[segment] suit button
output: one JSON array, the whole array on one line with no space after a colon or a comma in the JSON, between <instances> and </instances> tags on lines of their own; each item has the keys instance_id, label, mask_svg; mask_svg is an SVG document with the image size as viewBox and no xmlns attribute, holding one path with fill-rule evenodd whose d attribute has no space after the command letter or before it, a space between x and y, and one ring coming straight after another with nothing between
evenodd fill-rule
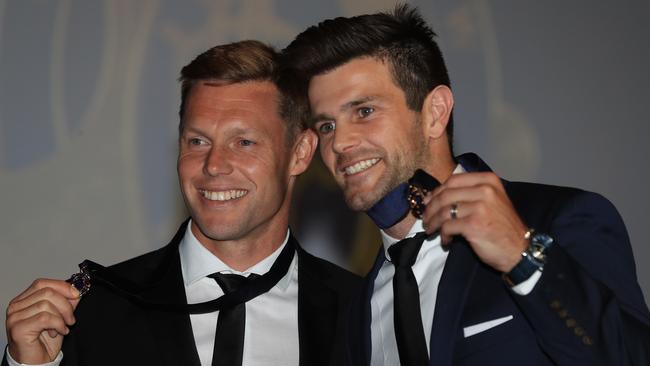
<instances>
[{"instance_id":1,"label":"suit button","mask_svg":"<svg viewBox=\"0 0 650 366\"><path fill-rule=\"evenodd\" d=\"M585 345L590 346L594 343L593 342L592 340L588 335L587 337L586 335L582 337L582 341Z\"/></svg>"},{"instance_id":2,"label":"suit button","mask_svg":"<svg viewBox=\"0 0 650 366\"><path fill-rule=\"evenodd\" d=\"M568 311L565 309L563 309L558 311L558 314L560 318L566 318L568 315Z\"/></svg>"},{"instance_id":3,"label":"suit button","mask_svg":"<svg viewBox=\"0 0 650 366\"><path fill-rule=\"evenodd\" d=\"M576 324L577 323L575 319L571 318L570 318L566 320L566 326L570 328L574 327Z\"/></svg>"},{"instance_id":4,"label":"suit button","mask_svg":"<svg viewBox=\"0 0 650 366\"><path fill-rule=\"evenodd\" d=\"M584 335L585 333L584 329L578 326L574 330L575 335L579 337Z\"/></svg>"},{"instance_id":5,"label":"suit button","mask_svg":"<svg viewBox=\"0 0 650 366\"><path fill-rule=\"evenodd\" d=\"M557 300L555 300L550 303L550 307L553 309L560 309L561 307L561 303Z\"/></svg>"}]
</instances>

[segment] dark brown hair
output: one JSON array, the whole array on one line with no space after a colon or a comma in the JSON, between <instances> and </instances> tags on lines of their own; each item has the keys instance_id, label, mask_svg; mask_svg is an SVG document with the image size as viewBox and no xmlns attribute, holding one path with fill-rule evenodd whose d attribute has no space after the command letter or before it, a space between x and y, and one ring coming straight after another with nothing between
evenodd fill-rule
<instances>
[{"instance_id":1,"label":"dark brown hair","mask_svg":"<svg viewBox=\"0 0 650 366\"><path fill-rule=\"evenodd\" d=\"M280 78L278 84L283 94L289 97L283 104L283 108L302 115L302 119L309 120L309 104L307 93L310 80L315 76L325 73L358 57L371 57L387 61L395 84L404 91L408 108L417 111L421 110L425 97L438 85L450 86L449 76L440 49L434 39L435 34L415 8L405 5L397 5L392 13L378 13L347 18L343 17L326 20L305 30L282 51ZM453 130L453 117L450 116L447 131L450 150L452 150Z\"/></svg>"}]
</instances>

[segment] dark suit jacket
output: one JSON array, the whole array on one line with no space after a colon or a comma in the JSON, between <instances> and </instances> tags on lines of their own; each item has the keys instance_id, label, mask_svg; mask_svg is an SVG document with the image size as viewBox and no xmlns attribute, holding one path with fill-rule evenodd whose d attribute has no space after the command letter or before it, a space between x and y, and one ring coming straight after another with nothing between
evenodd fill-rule
<instances>
[{"instance_id":1,"label":"dark suit jacket","mask_svg":"<svg viewBox=\"0 0 650 366\"><path fill-rule=\"evenodd\" d=\"M439 285L431 332L430 365L615 365L638 364L649 364L650 315L637 281L631 248L624 225L615 208L600 195L575 189L536 184L504 182L504 186L518 213L527 225L552 236L557 244L549 251L543 274L531 293L525 296L516 295L506 286L499 273L481 262L462 238L458 238L452 243ZM356 321L349 330L349 361L355 365L369 365L371 348L370 333L370 300L378 271L385 258L381 248L375 265L367 277L361 298L356 306ZM463 328L511 315L513 319L481 333L465 338ZM489 167L474 154L459 156L459 161L467 171L489 171Z\"/></svg>"},{"instance_id":2,"label":"dark suit jacket","mask_svg":"<svg viewBox=\"0 0 650 366\"><path fill-rule=\"evenodd\" d=\"M194 341L189 315L158 311L145 310L97 285L82 299L75 313L77 321L64 341L62 365L158 365L183 366L200 364ZM341 334L344 327L343 316L351 294L360 284L360 278L332 264L306 253L291 236L298 249L298 316L300 365L339 365L343 358ZM111 267L115 274L149 289L141 295L150 301L160 303L186 303L186 298L180 264L180 259L178 247L187 226L184 222L168 246ZM272 309L269 311L282 311L282 309Z\"/></svg>"}]
</instances>

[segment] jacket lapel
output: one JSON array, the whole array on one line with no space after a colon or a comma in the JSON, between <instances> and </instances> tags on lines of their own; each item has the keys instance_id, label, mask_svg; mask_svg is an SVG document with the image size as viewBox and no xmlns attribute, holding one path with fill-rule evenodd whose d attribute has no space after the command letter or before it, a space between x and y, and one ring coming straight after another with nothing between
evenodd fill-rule
<instances>
[{"instance_id":1,"label":"jacket lapel","mask_svg":"<svg viewBox=\"0 0 650 366\"><path fill-rule=\"evenodd\" d=\"M450 250L438 288L430 341L430 365L451 365L453 360L453 348L459 328L460 320L470 286L478 265L478 260L466 241L461 237L455 237L450 245ZM457 157L458 162L468 172L482 172L491 171L488 165L475 154L467 153Z\"/></svg>"},{"instance_id":2,"label":"jacket lapel","mask_svg":"<svg viewBox=\"0 0 650 366\"><path fill-rule=\"evenodd\" d=\"M339 319L338 308L338 295L326 283L327 278L322 278L324 274L313 271L315 260L300 247L291 235L289 240L293 240L297 249L298 255L298 318L299 340L299 365L318 365L329 364L333 342L336 338L334 323L335 325Z\"/></svg>"},{"instance_id":3,"label":"jacket lapel","mask_svg":"<svg viewBox=\"0 0 650 366\"><path fill-rule=\"evenodd\" d=\"M152 336L157 344L160 355L160 360L164 360L164 365L200 365L190 321L189 315L182 313L153 310L146 311ZM165 248L165 253L161 256L161 260L155 267L153 271L156 275L156 280L144 290L141 296L147 300L160 303L187 303L180 262L180 257L178 247L183 237L188 222L184 222L170 243Z\"/></svg>"},{"instance_id":4,"label":"jacket lapel","mask_svg":"<svg viewBox=\"0 0 650 366\"><path fill-rule=\"evenodd\" d=\"M473 153L465 153L455 158L461 166L468 172L492 172L491 168L477 155Z\"/></svg>"},{"instance_id":5,"label":"jacket lapel","mask_svg":"<svg viewBox=\"0 0 650 366\"><path fill-rule=\"evenodd\" d=\"M374 290L374 283L379 271L386 260L384 246L380 244L378 253L374 264L371 270L367 275L364 282L361 305L361 347L362 365L370 365L372 348L371 325L372 320L371 301Z\"/></svg>"},{"instance_id":6,"label":"jacket lapel","mask_svg":"<svg viewBox=\"0 0 650 366\"><path fill-rule=\"evenodd\" d=\"M430 365L452 365L453 350L460 320L469 288L476 271L478 262L474 254L465 240L459 237L453 240L438 288L430 341Z\"/></svg>"}]
</instances>

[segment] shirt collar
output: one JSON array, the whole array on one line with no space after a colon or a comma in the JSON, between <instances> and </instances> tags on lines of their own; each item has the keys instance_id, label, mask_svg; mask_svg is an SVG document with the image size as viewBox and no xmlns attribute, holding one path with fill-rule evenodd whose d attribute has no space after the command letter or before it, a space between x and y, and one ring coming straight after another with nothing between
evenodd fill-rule
<instances>
[{"instance_id":1,"label":"shirt collar","mask_svg":"<svg viewBox=\"0 0 650 366\"><path fill-rule=\"evenodd\" d=\"M267 273L287 243L289 238L290 231L287 228L287 233L281 246L270 255L244 271L238 271L231 268L201 244L192 232L191 227L192 220L189 220L186 229L185 233L179 247L182 274L185 286L188 286L213 273L229 273L243 275L247 276L252 273L260 275ZM290 274L295 266L295 256L288 273L279 281L277 285L283 288L288 287L291 278Z\"/></svg>"},{"instance_id":2,"label":"shirt collar","mask_svg":"<svg viewBox=\"0 0 650 366\"><path fill-rule=\"evenodd\" d=\"M386 258L390 261L390 256L388 252L388 248L401 240L396 238L395 238L386 233L384 230L380 230L381 236ZM413 224L405 238L413 237L419 232L424 231L423 224L421 219L416 219L415 223ZM465 173L467 171L458 163L452 173L453 174Z\"/></svg>"}]
</instances>

